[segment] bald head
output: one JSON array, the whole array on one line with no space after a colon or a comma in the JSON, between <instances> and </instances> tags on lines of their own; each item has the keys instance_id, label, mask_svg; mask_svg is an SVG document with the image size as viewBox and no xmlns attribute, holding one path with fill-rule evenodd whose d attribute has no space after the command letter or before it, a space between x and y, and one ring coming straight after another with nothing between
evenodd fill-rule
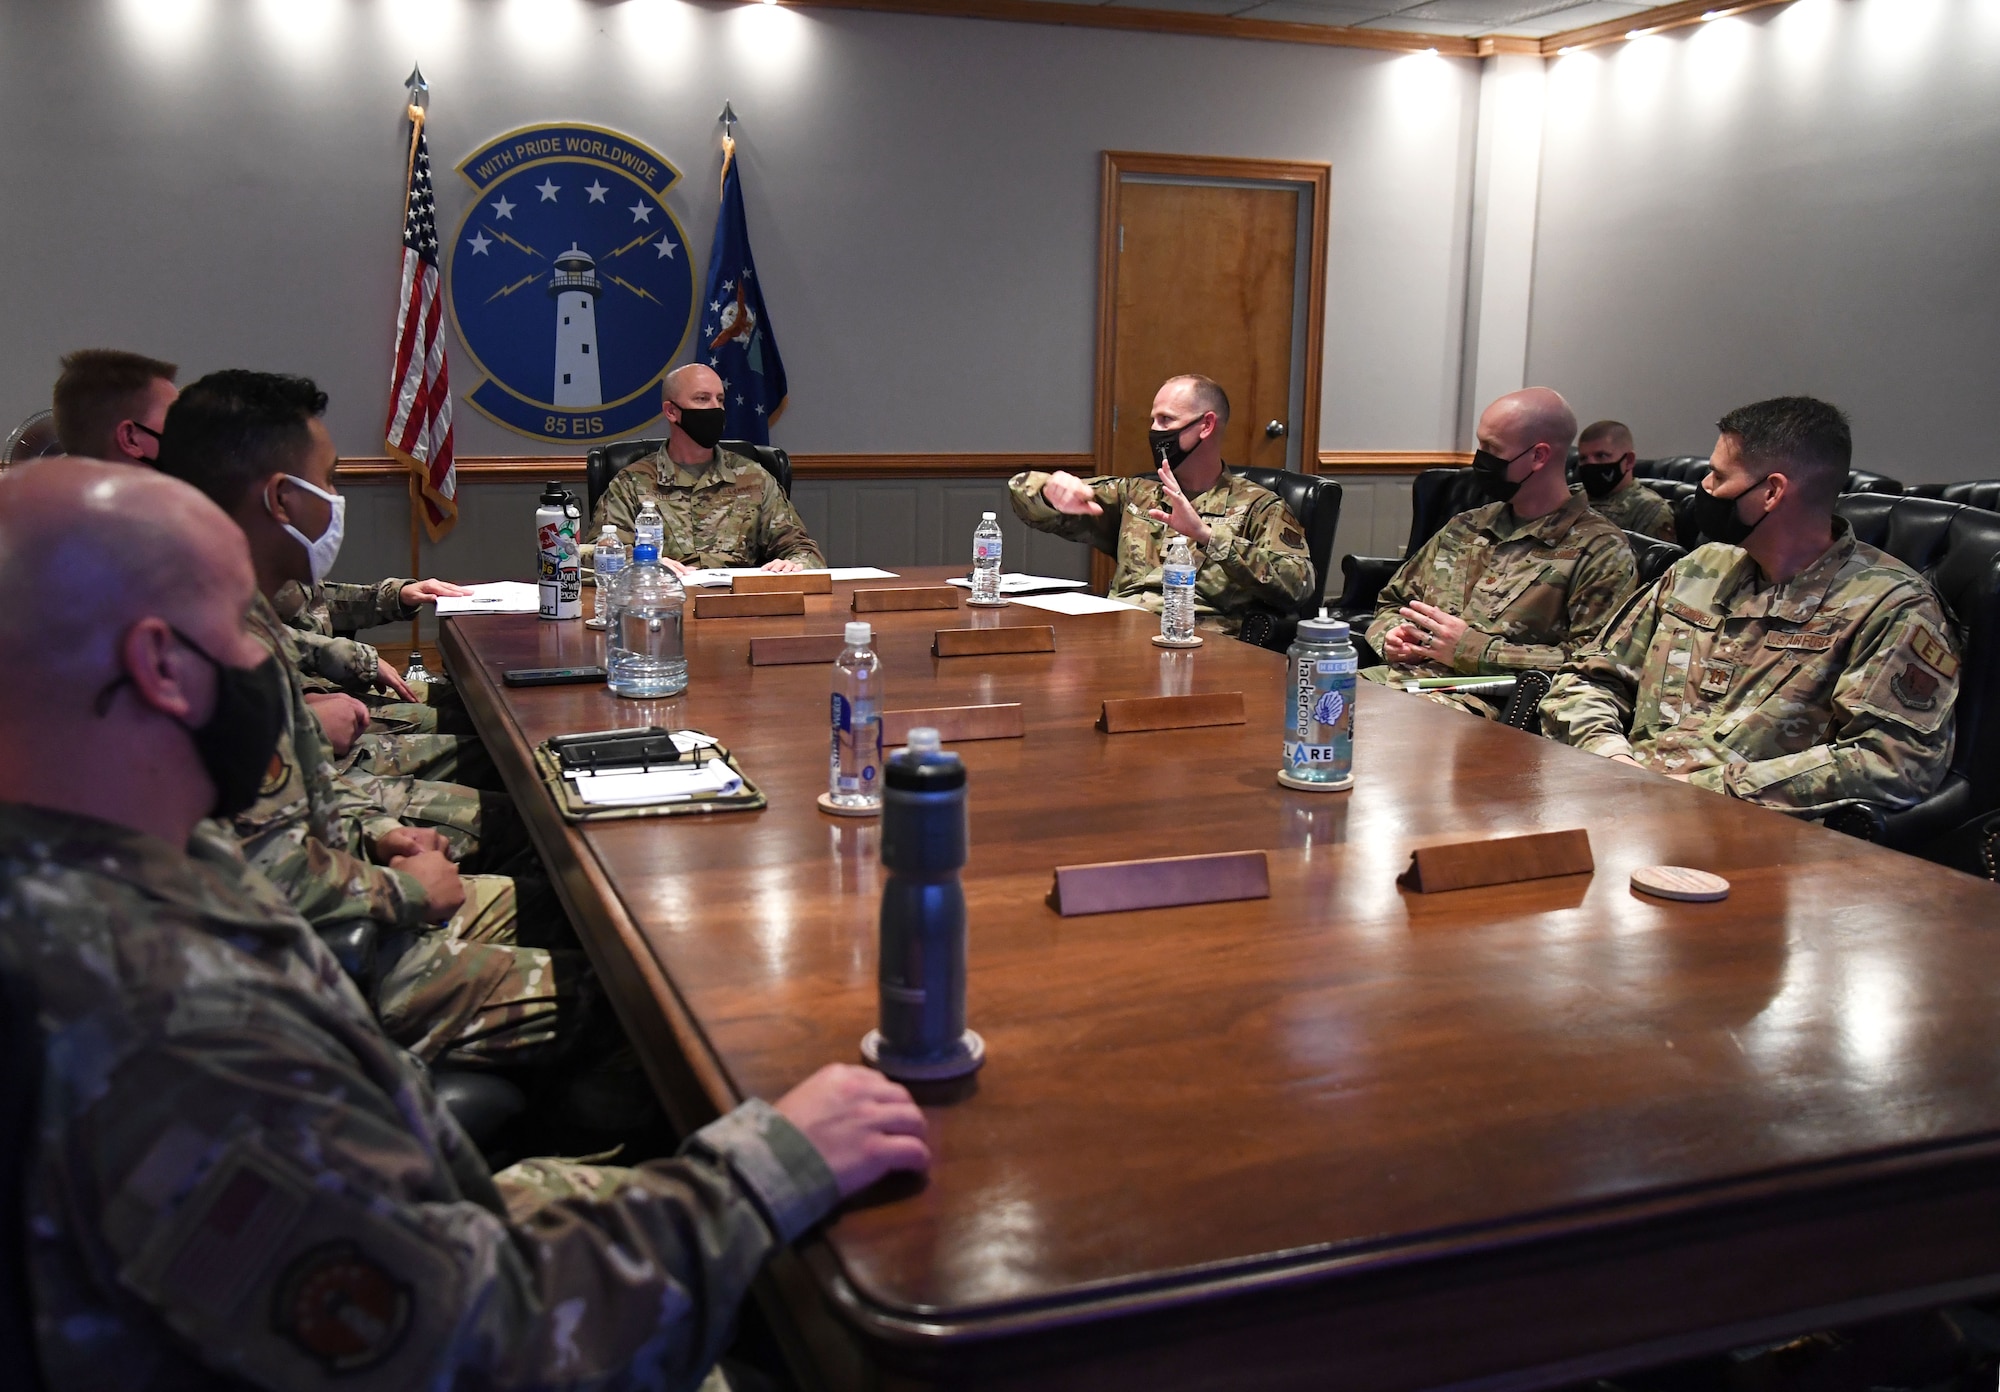
<instances>
[{"instance_id":1,"label":"bald head","mask_svg":"<svg viewBox=\"0 0 2000 1392\"><path fill-rule=\"evenodd\" d=\"M680 407L709 407L721 404L723 384L719 374L705 364L688 363L670 372L664 379L664 395L666 400Z\"/></svg>"},{"instance_id":2,"label":"bald head","mask_svg":"<svg viewBox=\"0 0 2000 1392\"><path fill-rule=\"evenodd\" d=\"M244 535L223 512L194 488L148 469L59 456L10 471L0 483L0 593L35 598L0 607L0 665L28 679L0 683L0 720L46 715L54 696L86 698L117 675L120 637L140 618L157 615L202 642L223 662L240 661L232 644L254 584Z\"/></svg>"},{"instance_id":3,"label":"bald head","mask_svg":"<svg viewBox=\"0 0 2000 1392\"><path fill-rule=\"evenodd\" d=\"M1578 431L1576 415L1561 395L1549 388L1529 388L1498 397L1481 416L1478 434L1493 452L1509 459L1539 444L1547 444L1557 457L1565 456Z\"/></svg>"}]
</instances>

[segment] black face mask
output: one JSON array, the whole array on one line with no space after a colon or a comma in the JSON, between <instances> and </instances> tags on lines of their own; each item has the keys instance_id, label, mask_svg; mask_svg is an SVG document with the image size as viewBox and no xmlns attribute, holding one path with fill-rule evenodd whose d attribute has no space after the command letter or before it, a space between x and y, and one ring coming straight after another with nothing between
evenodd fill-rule
<instances>
[{"instance_id":1,"label":"black face mask","mask_svg":"<svg viewBox=\"0 0 2000 1392\"><path fill-rule=\"evenodd\" d=\"M1608 463L1580 463L1577 468L1577 478L1584 488L1587 496L1594 500L1605 498L1618 487L1623 478L1624 463L1622 459Z\"/></svg>"},{"instance_id":2,"label":"black face mask","mask_svg":"<svg viewBox=\"0 0 2000 1392\"><path fill-rule=\"evenodd\" d=\"M1183 447L1180 442L1184 433L1199 424L1201 417L1197 418L1180 426L1168 429L1149 429L1148 434L1150 452L1155 464L1164 463L1169 469L1176 469L1200 444L1199 439L1193 448Z\"/></svg>"},{"instance_id":3,"label":"black face mask","mask_svg":"<svg viewBox=\"0 0 2000 1392\"><path fill-rule=\"evenodd\" d=\"M726 410L722 407L699 408L681 407L679 420L673 423L674 428L679 430L697 445L705 449L713 449L721 439L725 429Z\"/></svg>"},{"instance_id":4,"label":"black face mask","mask_svg":"<svg viewBox=\"0 0 2000 1392\"><path fill-rule=\"evenodd\" d=\"M1695 491L1692 516L1701 534L1709 540L1740 547L1769 514L1762 515L1754 522L1744 522L1737 506L1757 485L1731 498L1720 498L1699 487Z\"/></svg>"},{"instance_id":5,"label":"black face mask","mask_svg":"<svg viewBox=\"0 0 2000 1392\"><path fill-rule=\"evenodd\" d=\"M1511 502L1522 484L1507 480L1506 474L1511 465L1535 447L1531 446L1511 459L1503 458L1482 448L1476 449L1471 466L1478 479L1482 491L1489 502Z\"/></svg>"},{"instance_id":6,"label":"black face mask","mask_svg":"<svg viewBox=\"0 0 2000 1392\"><path fill-rule=\"evenodd\" d=\"M284 677L274 656L251 668L225 666L177 628L172 631L180 642L208 662L216 677L216 692L212 714L200 727L185 727L217 794L209 814L225 818L247 809L255 803L284 727L289 701ZM112 694L132 680L123 674L98 694L95 707L100 717L108 710Z\"/></svg>"}]
</instances>

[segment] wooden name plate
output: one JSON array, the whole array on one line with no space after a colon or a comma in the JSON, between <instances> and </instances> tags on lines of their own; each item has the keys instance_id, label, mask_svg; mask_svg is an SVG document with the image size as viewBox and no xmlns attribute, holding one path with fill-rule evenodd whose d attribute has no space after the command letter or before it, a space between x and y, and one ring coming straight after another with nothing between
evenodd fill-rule
<instances>
[{"instance_id":1,"label":"wooden name plate","mask_svg":"<svg viewBox=\"0 0 2000 1392\"><path fill-rule=\"evenodd\" d=\"M959 629L942 629L934 632L932 650L935 657L975 656L999 654L1053 652L1055 648L1055 631L1053 625L1022 625L991 628Z\"/></svg>"},{"instance_id":2,"label":"wooden name plate","mask_svg":"<svg viewBox=\"0 0 2000 1392\"><path fill-rule=\"evenodd\" d=\"M1420 894L1595 872L1586 829L1580 829L1460 842L1420 848L1414 852L1411 866L1396 882Z\"/></svg>"},{"instance_id":3,"label":"wooden name plate","mask_svg":"<svg viewBox=\"0 0 2000 1392\"><path fill-rule=\"evenodd\" d=\"M1178 696L1108 699L1103 702L1097 728L1107 733L1150 731L1246 723L1242 692L1230 692Z\"/></svg>"},{"instance_id":4,"label":"wooden name plate","mask_svg":"<svg viewBox=\"0 0 2000 1392\"><path fill-rule=\"evenodd\" d=\"M845 646L844 636L840 634L754 637L749 642L749 663L755 666L795 665L829 663L835 661Z\"/></svg>"},{"instance_id":5,"label":"wooden name plate","mask_svg":"<svg viewBox=\"0 0 2000 1392\"><path fill-rule=\"evenodd\" d=\"M1257 851L1161 858L1057 867L1049 902L1062 916L1070 916L1270 897L1267 852Z\"/></svg>"},{"instance_id":6,"label":"wooden name plate","mask_svg":"<svg viewBox=\"0 0 2000 1392\"><path fill-rule=\"evenodd\" d=\"M851 609L856 613L894 611L956 609L960 605L961 591L952 585L923 587L860 589L853 592Z\"/></svg>"},{"instance_id":7,"label":"wooden name plate","mask_svg":"<svg viewBox=\"0 0 2000 1392\"><path fill-rule=\"evenodd\" d=\"M1022 706L1018 703L890 711L882 715L882 736L885 744L905 745L911 729L926 726L937 729L943 743L957 743L980 740L1025 737Z\"/></svg>"},{"instance_id":8,"label":"wooden name plate","mask_svg":"<svg viewBox=\"0 0 2000 1392\"><path fill-rule=\"evenodd\" d=\"M734 594L762 594L784 592L797 592L807 594L831 594L831 574L826 572L811 573L769 573L733 577L731 589Z\"/></svg>"},{"instance_id":9,"label":"wooden name plate","mask_svg":"<svg viewBox=\"0 0 2000 1392\"><path fill-rule=\"evenodd\" d=\"M742 594L703 594L695 597L694 608L696 618L709 619L804 615L804 593L793 590L774 593Z\"/></svg>"}]
</instances>

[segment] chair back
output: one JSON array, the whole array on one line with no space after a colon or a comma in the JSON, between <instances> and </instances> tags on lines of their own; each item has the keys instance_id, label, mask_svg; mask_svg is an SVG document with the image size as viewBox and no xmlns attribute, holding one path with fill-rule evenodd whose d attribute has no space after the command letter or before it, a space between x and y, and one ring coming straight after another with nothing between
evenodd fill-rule
<instances>
[{"instance_id":1,"label":"chair back","mask_svg":"<svg viewBox=\"0 0 2000 1392\"><path fill-rule=\"evenodd\" d=\"M1989 511L2000 511L2000 479L1992 480L1975 480L1938 484L1922 484L1913 486L1906 491L1911 495L1937 498Z\"/></svg>"},{"instance_id":2,"label":"chair back","mask_svg":"<svg viewBox=\"0 0 2000 1392\"><path fill-rule=\"evenodd\" d=\"M1482 505L1487 501L1474 471L1467 467L1442 467L1422 470L1412 482L1412 521L1404 556L1411 556L1452 518L1460 513Z\"/></svg>"},{"instance_id":3,"label":"chair back","mask_svg":"<svg viewBox=\"0 0 2000 1392\"><path fill-rule=\"evenodd\" d=\"M1708 455L1683 455L1635 460L1634 475L1644 479L1660 479L1691 483L1697 483L1709 471L1710 459Z\"/></svg>"},{"instance_id":4,"label":"chair back","mask_svg":"<svg viewBox=\"0 0 2000 1392\"><path fill-rule=\"evenodd\" d=\"M38 1016L37 994L32 979L0 955L0 1387L38 1392L42 1386L27 1265L26 1190L36 1148L44 1048Z\"/></svg>"},{"instance_id":5,"label":"chair back","mask_svg":"<svg viewBox=\"0 0 2000 1392\"><path fill-rule=\"evenodd\" d=\"M1858 539L1884 550L1927 577L1957 622L1962 661L1956 715L1957 741L1951 770L1969 780L1978 812L2000 807L2000 661L1995 658L2000 643L2000 514L1936 499L1905 495L1855 494L1840 497L1835 511L1848 520Z\"/></svg>"},{"instance_id":6,"label":"chair back","mask_svg":"<svg viewBox=\"0 0 2000 1392\"><path fill-rule=\"evenodd\" d=\"M1247 480L1276 494L1303 529L1315 574L1315 588L1296 608L1300 618L1316 615L1325 601L1334 543L1342 501L1342 486L1337 480L1278 469L1243 466L1233 470Z\"/></svg>"},{"instance_id":7,"label":"chair back","mask_svg":"<svg viewBox=\"0 0 2000 1392\"><path fill-rule=\"evenodd\" d=\"M1687 553L1681 546L1627 530L1625 536L1634 553L1641 588L1651 584Z\"/></svg>"},{"instance_id":8,"label":"chair back","mask_svg":"<svg viewBox=\"0 0 2000 1392\"><path fill-rule=\"evenodd\" d=\"M597 503L617 475L632 464L665 447L666 439L656 438L615 442L593 448L586 454L586 523L594 518ZM720 448L754 460L776 479L787 496L791 494L792 472L788 452L775 447L740 441L721 441Z\"/></svg>"},{"instance_id":9,"label":"chair back","mask_svg":"<svg viewBox=\"0 0 2000 1392\"><path fill-rule=\"evenodd\" d=\"M1884 475L1864 470L1851 470L1844 491L1848 493L1867 493L1889 495L1903 495L1906 491L1905 486L1899 481Z\"/></svg>"},{"instance_id":10,"label":"chair back","mask_svg":"<svg viewBox=\"0 0 2000 1392\"><path fill-rule=\"evenodd\" d=\"M616 476L632 464L664 447L665 439L654 438L613 442L590 449L586 455L586 498L584 510L584 520L587 526L593 522L598 502Z\"/></svg>"}]
</instances>

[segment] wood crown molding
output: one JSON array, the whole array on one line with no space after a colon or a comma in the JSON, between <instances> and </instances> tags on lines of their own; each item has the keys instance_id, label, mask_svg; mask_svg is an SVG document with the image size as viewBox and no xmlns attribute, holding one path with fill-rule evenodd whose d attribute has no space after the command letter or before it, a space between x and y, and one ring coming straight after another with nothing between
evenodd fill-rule
<instances>
[{"instance_id":1,"label":"wood crown molding","mask_svg":"<svg viewBox=\"0 0 2000 1392\"><path fill-rule=\"evenodd\" d=\"M1085 475L1094 472L1094 457L1086 453L988 453L914 454L792 454L793 479L962 478L1004 478L1025 470L1064 470ZM586 466L583 456L465 456L456 461L461 482L528 482L546 479L581 479ZM344 483L378 484L407 482L409 471L401 462L383 456L342 459L337 477Z\"/></svg>"},{"instance_id":2,"label":"wood crown molding","mask_svg":"<svg viewBox=\"0 0 2000 1392\"><path fill-rule=\"evenodd\" d=\"M1475 38L1256 19L1165 10L1114 8L1102 4L1046 3L1041 0L778 0L799 7L1149 32L1397 52L1434 52L1443 56L1485 58L1507 53L1545 56L1622 41L1632 34L1648 34L1695 24L1710 16L1720 17L1793 2L1789 0L1688 0L1658 6L1620 20L1575 29L1542 38L1501 34Z\"/></svg>"},{"instance_id":3,"label":"wood crown molding","mask_svg":"<svg viewBox=\"0 0 2000 1392\"><path fill-rule=\"evenodd\" d=\"M1317 457L1315 473L1321 476L1398 474L1414 475L1430 468L1464 466L1471 464L1472 453L1451 451L1320 451Z\"/></svg>"},{"instance_id":4,"label":"wood crown molding","mask_svg":"<svg viewBox=\"0 0 2000 1392\"><path fill-rule=\"evenodd\" d=\"M1044 3L1040 0L779 0L798 7L878 12L1243 39L1394 52L1434 51L1448 56L1477 57L1475 41L1463 37L1246 18L1165 10L1114 8L1098 4Z\"/></svg>"}]
</instances>

